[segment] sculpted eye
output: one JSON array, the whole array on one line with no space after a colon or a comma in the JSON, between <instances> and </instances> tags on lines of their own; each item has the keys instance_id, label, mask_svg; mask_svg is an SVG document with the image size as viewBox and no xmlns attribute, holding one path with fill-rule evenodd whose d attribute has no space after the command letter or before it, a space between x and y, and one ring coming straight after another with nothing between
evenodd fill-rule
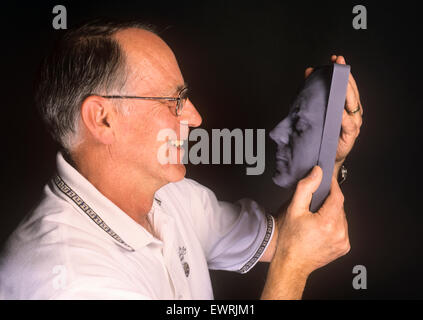
<instances>
[{"instance_id":1,"label":"sculpted eye","mask_svg":"<svg viewBox=\"0 0 423 320\"><path fill-rule=\"evenodd\" d=\"M300 110L299 106L295 106L295 108L293 110L293 114L296 115L298 114Z\"/></svg>"},{"instance_id":2,"label":"sculpted eye","mask_svg":"<svg viewBox=\"0 0 423 320\"><path fill-rule=\"evenodd\" d=\"M299 104L295 104L294 106L293 104L292 110L291 112L294 117L296 117L298 114L300 110L300 108Z\"/></svg>"},{"instance_id":3,"label":"sculpted eye","mask_svg":"<svg viewBox=\"0 0 423 320\"><path fill-rule=\"evenodd\" d=\"M303 97L298 97L297 99L292 106L291 112L292 126L292 131L300 135L311 127L310 123L306 120L304 112L301 107L305 102Z\"/></svg>"},{"instance_id":4,"label":"sculpted eye","mask_svg":"<svg viewBox=\"0 0 423 320\"><path fill-rule=\"evenodd\" d=\"M304 103L305 105L305 100L302 96L298 96L296 100L295 100L291 106L291 114L295 117L297 117L301 110L301 107Z\"/></svg>"},{"instance_id":5,"label":"sculpted eye","mask_svg":"<svg viewBox=\"0 0 423 320\"><path fill-rule=\"evenodd\" d=\"M299 133L297 134L301 134L309 129L310 125L308 122L301 118L298 118L295 124L295 130Z\"/></svg>"}]
</instances>

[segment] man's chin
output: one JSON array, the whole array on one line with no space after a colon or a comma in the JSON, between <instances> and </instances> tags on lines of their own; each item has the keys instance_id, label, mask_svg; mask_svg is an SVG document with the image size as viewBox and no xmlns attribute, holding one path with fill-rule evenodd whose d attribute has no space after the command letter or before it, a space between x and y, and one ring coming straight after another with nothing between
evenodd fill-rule
<instances>
[{"instance_id":1,"label":"man's chin","mask_svg":"<svg viewBox=\"0 0 423 320\"><path fill-rule=\"evenodd\" d=\"M186 171L185 165L183 164L173 164L168 166L170 167L168 168L167 169L167 181L170 182L176 182L181 180L185 177Z\"/></svg>"}]
</instances>

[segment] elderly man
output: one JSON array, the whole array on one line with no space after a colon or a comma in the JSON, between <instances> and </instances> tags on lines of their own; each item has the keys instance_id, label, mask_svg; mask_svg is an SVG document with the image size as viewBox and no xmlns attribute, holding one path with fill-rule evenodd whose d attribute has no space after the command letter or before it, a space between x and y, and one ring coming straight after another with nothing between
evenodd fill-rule
<instances>
[{"instance_id":1,"label":"elderly man","mask_svg":"<svg viewBox=\"0 0 423 320\"><path fill-rule=\"evenodd\" d=\"M233 204L218 201L210 190L194 181L185 178L184 164L161 164L156 157L163 142L156 139L160 130L169 129L185 133L169 143L169 151L182 158L181 141L187 138L189 128L201 125L201 116L187 96L187 89L173 53L162 39L146 27L137 23L93 22L67 33L41 67L36 97L41 113L54 138L61 144L63 151L57 155L57 174L45 188L42 200L11 236L2 254L0 264L0 299L213 299L208 268L246 272L259 261L271 262L262 299L301 299L307 276L315 270L349 251L347 225L343 205L343 196L334 177L330 195L317 215L308 211L312 194L317 188L323 174L318 166L299 183L291 203L276 222L254 202L246 199ZM352 147L359 131L362 111L356 85L351 75L347 94L346 109L352 111L344 114L334 176ZM332 62L345 63L343 57L332 56Z\"/></svg>"}]
</instances>

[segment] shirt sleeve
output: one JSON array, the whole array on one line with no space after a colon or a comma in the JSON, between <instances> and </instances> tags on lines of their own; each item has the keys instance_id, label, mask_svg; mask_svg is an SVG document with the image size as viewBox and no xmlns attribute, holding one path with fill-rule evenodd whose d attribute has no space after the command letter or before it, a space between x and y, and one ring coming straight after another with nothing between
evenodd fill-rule
<instances>
[{"instance_id":1,"label":"shirt sleeve","mask_svg":"<svg viewBox=\"0 0 423 320\"><path fill-rule=\"evenodd\" d=\"M196 196L191 197L191 209L194 219L196 232L205 253L209 269L233 271L244 273L248 272L259 260L265 251L270 242L273 235L274 225L274 220L272 216L268 214L254 201L250 199L242 199L234 203L218 201L214 193L209 189L192 180L187 179L195 189Z\"/></svg>"}]
</instances>

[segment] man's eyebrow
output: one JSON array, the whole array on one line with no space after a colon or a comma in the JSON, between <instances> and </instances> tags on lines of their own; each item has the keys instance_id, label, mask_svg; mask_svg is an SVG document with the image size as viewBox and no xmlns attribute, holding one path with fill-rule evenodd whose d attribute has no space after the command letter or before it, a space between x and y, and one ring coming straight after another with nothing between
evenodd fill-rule
<instances>
[{"instance_id":1,"label":"man's eyebrow","mask_svg":"<svg viewBox=\"0 0 423 320\"><path fill-rule=\"evenodd\" d=\"M184 84L180 85L177 86L174 92L174 94L175 94L179 93L182 89L187 88L188 88L188 86L187 82L184 82Z\"/></svg>"},{"instance_id":2,"label":"man's eyebrow","mask_svg":"<svg viewBox=\"0 0 423 320\"><path fill-rule=\"evenodd\" d=\"M179 93L183 88L188 88L188 85L185 81L184 84L179 85L174 89L176 90L171 91L167 91L167 93L163 92L162 96L169 97L173 97Z\"/></svg>"}]
</instances>

